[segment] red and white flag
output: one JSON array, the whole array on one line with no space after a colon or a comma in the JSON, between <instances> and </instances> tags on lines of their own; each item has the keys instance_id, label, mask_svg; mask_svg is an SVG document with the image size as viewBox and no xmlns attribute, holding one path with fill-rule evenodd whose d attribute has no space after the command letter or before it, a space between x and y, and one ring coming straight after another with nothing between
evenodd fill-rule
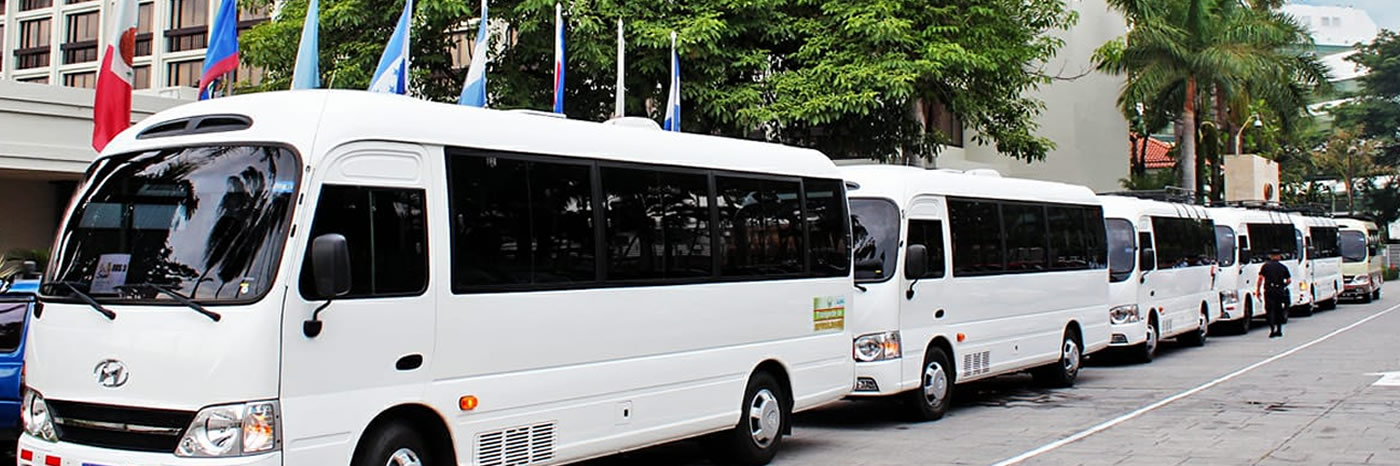
<instances>
[{"instance_id":1,"label":"red and white flag","mask_svg":"<svg viewBox=\"0 0 1400 466\"><path fill-rule=\"evenodd\" d=\"M93 147L99 152L118 134L130 126L131 114L131 104L134 76L133 62L135 41L138 25L137 0L116 0L109 15L111 19L104 42L102 65L98 73L93 116L94 128L92 140Z\"/></svg>"}]
</instances>

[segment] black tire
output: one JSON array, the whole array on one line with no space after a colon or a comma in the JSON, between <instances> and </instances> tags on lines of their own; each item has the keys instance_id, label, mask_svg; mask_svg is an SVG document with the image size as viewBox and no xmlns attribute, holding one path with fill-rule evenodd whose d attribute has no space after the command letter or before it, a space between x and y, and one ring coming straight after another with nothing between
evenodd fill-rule
<instances>
[{"instance_id":1,"label":"black tire","mask_svg":"<svg viewBox=\"0 0 1400 466\"><path fill-rule=\"evenodd\" d=\"M954 390L955 375L951 360L943 349L931 345L926 353L922 367L924 368L919 387L904 394L905 400L910 406L909 413L913 421L918 422L934 421L942 418L949 409Z\"/></svg>"},{"instance_id":2,"label":"black tire","mask_svg":"<svg viewBox=\"0 0 1400 466\"><path fill-rule=\"evenodd\" d=\"M723 464L746 465L766 465L774 458L781 444L784 433L789 429L791 410L785 388L768 372L758 372L751 377L747 385L741 406L739 423L733 429L719 433L712 438L717 461ZM756 418L752 416L755 407L759 414Z\"/></svg>"},{"instance_id":3,"label":"black tire","mask_svg":"<svg viewBox=\"0 0 1400 466\"><path fill-rule=\"evenodd\" d=\"M1199 328L1192 332L1186 333L1178 336L1178 341L1186 345L1198 347L1204 346L1208 337L1209 321L1207 308L1203 305L1200 315Z\"/></svg>"},{"instance_id":4,"label":"black tire","mask_svg":"<svg viewBox=\"0 0 1400 466\"><path fill-rule=\"evenodd\" d=\"M1322 309L1327 310L1335 310L1337 306L1337 298L1334 298L1324 301L1322 305Z\"/></svg>"},{"instance_id":5,"label":"black tire","mask_svg":"<svg viewBox=\"0 0 1400 466\"><path fill-rule=\"evenodd\" d=\"M1240 335L1246 335L1251 330L1253 318L1254 317L1253 310L1252 299L1247 299L1245 303L1245 316L1236 323L1235 332Z\"/></svg>"},{"instance_id":6,"label":"black tire","mask_svg":"<svg viewBox=\"0 0 1400 466\"><path fill-rule=\"evenodd\" d=\"M1293 308L1293 311L1296 311L1297 315L1304 317L1309 317L1313 316L1315 312L1313 303L1308 303Z\"/></svg>"},{"instance_id":7,"label":"black tire","mask_svg":"<svg viewBox=\"0 0 1400 466\"><path fill-rule=\"evenodd\" d=\"M380 466L400 464L414 464L406 460L415 459L417 464L435 466L446 463L439 463L428 447L428 443L416 429L403 422L391 422L379 426L367 432L356 449L354 457L351 462L351 466Z\"/></svg>"},{"instance_id":8,"label":"black tire","mask_svg":"<svg viewBox=\"0 0 1400 466\"><path fill-rule=\"evenodd\" d=\"M1381 300L1382 298L1382 288L1378 286L1373 292L1370 297L1374 299L1375 300Z\"/></svg>"},{"instance_id":9,"label":"black tire","mask_svg":"<svg viewBox=\"0 0 1400 466\"><path fill-rule=\"evenodd\" d=\"M1149 363L1153 361L1160 345L1160 330L1157 324L1157 319L1154 314L1148 321L1148 331L1147 340L1143 343L1134 347L1132 351L1134 357L1138 362L1145 363Z\"/></svg>"},{"instance_id":10,"label":"black tire","mask_svg":"<svg viewBox=\"0 0 1400 466\"><path fill-rule=\"evenodd\" d=\"M1049 387L1064 388L1073 386L1083 362L1083 348L1080 338L1067 328L1062 339L1060 358L1054 363L1038 368L1031 373L1038 384Z\"/></svg>"}]
</instances>

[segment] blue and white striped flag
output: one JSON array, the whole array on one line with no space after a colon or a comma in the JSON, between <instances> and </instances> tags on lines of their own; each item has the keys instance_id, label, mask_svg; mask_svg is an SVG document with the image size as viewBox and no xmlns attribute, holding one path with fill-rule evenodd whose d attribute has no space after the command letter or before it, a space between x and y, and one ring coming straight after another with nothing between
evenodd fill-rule
<instances>
[{"instance_id":1,"label":"blue and white striped flag","mask_svg":"<svg viewBox=\"0 0 1400 466\"><path fill-rule=\"evenodd\" d=\"M486 72L488 44L487 27L487 0L482 0L481 19L469 67L462 91L459 97L459 104L468 106L485 107L487 99L486 92Z\"/></svg>"},{"instance_id":2,"label":"blue and white striped flag","mask_svg":"<svg viewBox=\"0 0 1400 466\"><path fill-rule=\"evenodd\" d=\"M368 90L374 92L401 94L407 94L410 56L410 33L413 8L412 0L406 0L402 14L379 62Z\"/></svg>"},{"instance_id":3,"label":"blue and white striped flag","mask_svg":"<svg viewBox=\"0 0 1400 466\"><path fill-rule=\"evenodd\" d=\"M667 111L663 127L666 131L680 131L681 104L680 83L680 75L678 57L675 46L677 34L674 30L671 34L671 79L667 102Z\"/></svg>"}]
</instances>

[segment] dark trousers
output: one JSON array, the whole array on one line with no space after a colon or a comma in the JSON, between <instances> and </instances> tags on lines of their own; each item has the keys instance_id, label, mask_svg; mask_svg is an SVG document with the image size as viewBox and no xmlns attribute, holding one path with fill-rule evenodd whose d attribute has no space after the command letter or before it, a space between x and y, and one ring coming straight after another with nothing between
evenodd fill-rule
<instances>
[{"instance_id":1,"label":"dark trousers","mask_svg":"<svg viewBox=\"0 0 1400 466\"><path fill-rule=\"evenodd\" d=\"M1289 298L1286 288L1282 289L1270 289L1265 291L1265 304L1267 312L1267 318L1271 329L1280 329L1286 323Z\"/></svg>"}]
</instances>

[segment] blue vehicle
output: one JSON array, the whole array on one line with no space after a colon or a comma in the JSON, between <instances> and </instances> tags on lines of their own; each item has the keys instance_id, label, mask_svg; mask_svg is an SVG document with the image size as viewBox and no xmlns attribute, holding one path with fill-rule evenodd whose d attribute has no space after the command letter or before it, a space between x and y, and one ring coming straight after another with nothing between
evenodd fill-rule
<instances>
[{"instance_id":1,"label":"blue vehicle","mask_svg":"<svg viewBox=\"0 0 1400 466\"><path fill-rule=\"evenodd\" d=\"M17 431L20 427L19 420L25 333L27 320L34 308L40 280L33 274L31 265L28 271L16 275L8 280L0 280L0 431L8 432Z\"/></svg>"}]
</instances>

